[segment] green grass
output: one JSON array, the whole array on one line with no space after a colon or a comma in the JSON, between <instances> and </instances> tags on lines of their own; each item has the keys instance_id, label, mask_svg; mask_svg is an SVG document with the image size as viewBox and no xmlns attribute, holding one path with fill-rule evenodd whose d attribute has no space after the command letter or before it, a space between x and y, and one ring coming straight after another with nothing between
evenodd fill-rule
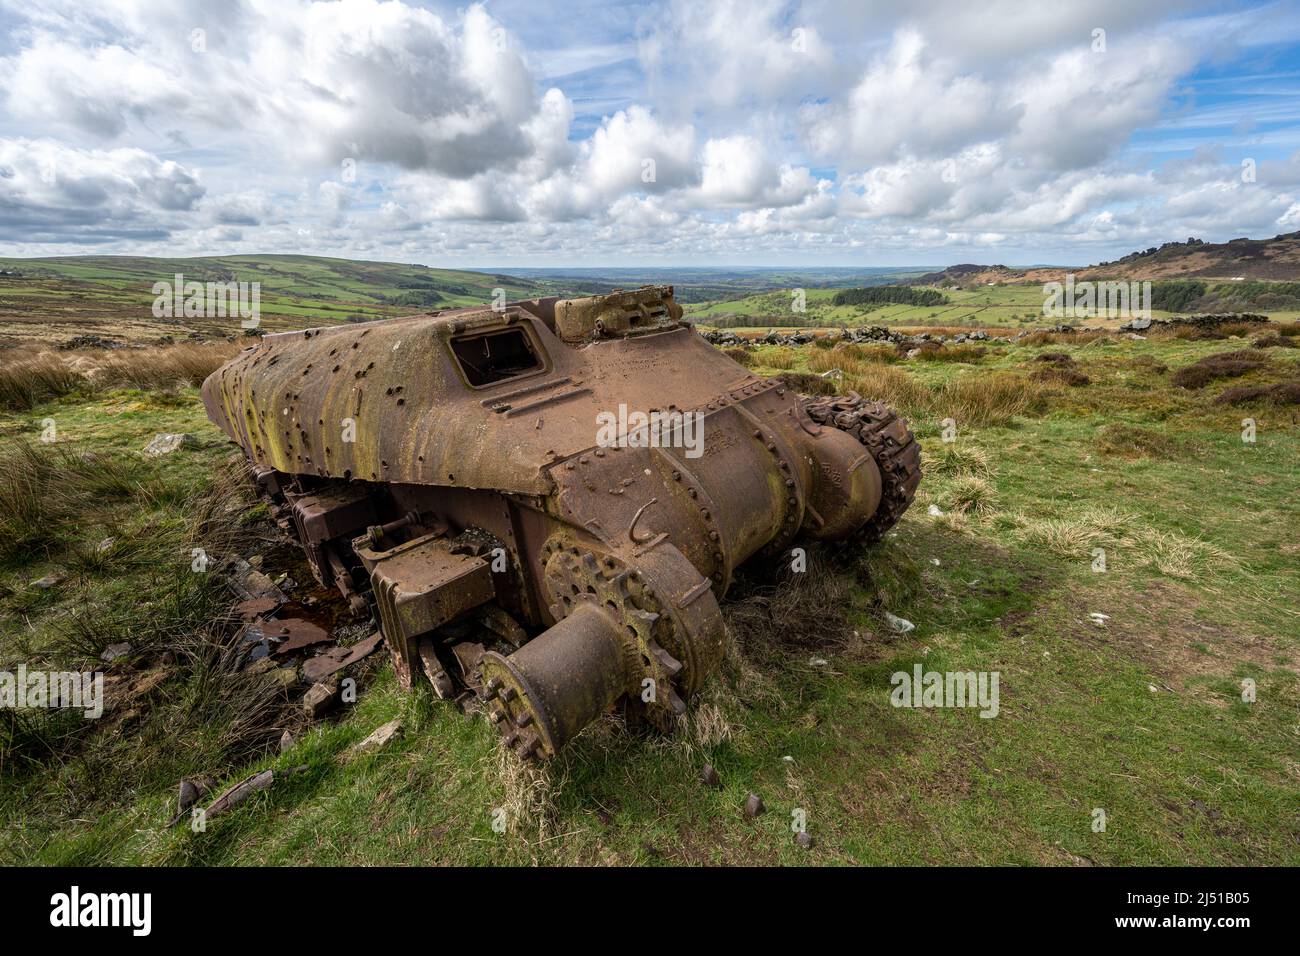
<instances>
[{"instance_id":1,"label":"green grass","mask_svg":"<svg viewBox=\"0 0 1300 956\"><path fill-rule=\"evenodd\" d=\"M77 790L101 763L79 758L13 767L0 790L0 854L36 863L267 864L836 864L1300 864L1297 649L1300 627L1300 508L1294 496L1300 434L1293 409L1261 403L1236 408L1212 404L1223 387L1300 378L1300 356L1270 348L1267 367L1191 393L1168 384L1174 369L1244 343L1152 339L1114 338L1082 345L998 346L971 363L905 360L890 366L915 382L923 399L913 423L925 446L927 473L916 503L887 540L859 556L841 612L818 615L833 638L808 647L782 632L748 628L693 709L692 725L669 740L631 734L611 719L591 728L543 772L520 769L498 754L494 731L425 693L399 694L387 661L377 654L359 674L360 698L336 717L304 730L289 753L234 747L196 735L193 755L151 751L150 717L122 740L88 737L87 749L107 748L125 768L89 795ZM191 431L204 446L131 472L148 494L107 502L105 514L127 529L181 522L188 497L208 486L226 451L188 389L170 397L132 391L58 402L0 417L0 431L34 440L44 418L55 417L69 446L129 460L159 431ZM88 600L134 608L166 592L153 565L74 571L71 586L35 596L25 583L45 573L69 571L66 545L100 539L102 526L61 531L64 543L29 561L11 557L0 568L0 658L37 659ZM954 446L939 439L954 386L990 375L1026 377L1043 351L1067 351L1092 382L1084 387L1046 386L1037 405L988 425L958 420ZM927 670L998 670L1001 714L982 720L974 710L900 710L889 705L890 675L919 663ZM200 833L166 829L179 773L209 772L228 785L263 767L303 767ZM400 715L404 734L379 753L346 761L346 750L380 724ZM755 370L775 373L766 359L802 372L819 349L755 349ZM815 848L796 847L789 824L793 810L805 810ZM973 476L988 483L985 507L958 512ZM882 624L882 609L915 622L915 631L897 636ZM752 821L741 810L748 792L760 793L769 811ZM811 574L843 577L827 555L813 550ZM716 766L725 786L712 791L697 779L705 761ZM1241 419L1257 420L1257 442L1241 442ZM1257 681L1257 702L1241 702L1243 678ZM1106 549L1106 572L1092 570L1097 546ZM496 810L507 811L507 832L492 831ZM1105 833L1091 828L1097 807L1108 816ZM787 590L776 594L796 609L803 598Z\"/></svg>"},{"instance_id":2,"label":"green grass","mask_svg":"<svg viewBox=\"0 0 1300 956\"><path fill-rule=\"evenodd\" d=\"M1058 322L1042 316L1044 297L1041 286L1036 284L1003 284L973 289L940 288L949 301L945 305L919 306L895 304L877 306L833 304L837 289L806 289L805 294L806 312L793 312L794 291L786 289L689 304L685 307L689 317L701 325L719 324L736 329L857 326L866 325L917 327L1020 328L1054 325ZM1275 321L1293 321L1297 313L1287 310L1254 310L1267 312ZM1158 319L1168 318L1173 314L1153 309L1152 316ZM1087 326L1102 324L1099 320L1081 319L1076 324Z\"/></svg>"}]
</instances>

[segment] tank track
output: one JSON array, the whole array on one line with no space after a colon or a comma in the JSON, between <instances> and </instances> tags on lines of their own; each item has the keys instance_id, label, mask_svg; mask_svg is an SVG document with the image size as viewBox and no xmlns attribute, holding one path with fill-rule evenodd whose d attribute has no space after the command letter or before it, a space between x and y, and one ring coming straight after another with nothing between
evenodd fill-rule
<instances>
[{"instance_id":1,"label":"tank track","mask_svg":"<svg viewBox=\"0 0 1300 956\"><path fill-rule=\"evenodd\" d=\"M893 409L881 402L869 401L850 391L848 396L806 399L803 407L813 421L821 425L831 425L849 433L868 449L878 465L882 480L882 496L877 512L850 538L850 543L869 544L880 540L899 519L913 500L921 478L920 446L904 419Z\"/></svg>"}]
</instances>

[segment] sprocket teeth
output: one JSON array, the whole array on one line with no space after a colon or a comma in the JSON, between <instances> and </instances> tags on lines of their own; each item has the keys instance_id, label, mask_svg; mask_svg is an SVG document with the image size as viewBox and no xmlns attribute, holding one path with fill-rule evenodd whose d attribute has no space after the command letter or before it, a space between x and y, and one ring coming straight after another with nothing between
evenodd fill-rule
<instances>
[{"instance_id":1,"label":"sprocket teeth","mask_svg":"<svg viewBox=\"0 0 1300 956\"><path fill-rule=\"evenodd\" d=\"M634 609L629 612L628 616L637 621L649 627L659 620L660 616L658 613L647 611L640 609Z\"/></svg>"},{"instance_id":2,"label":"sprocket teeth","mask_svg":"<svg viewBox=\"0 0 1300 956\"><path fill-rule=\"evenodd\" d=\"M658 643L650 642L648 648L655 659L669 677L675 677L681 672L683 665Z\"/></svg>"},{"instance_id":3,"label":"sprocket teeth","mask_svg":"<svg viewBox=\"0 0 1300 956\"><path fill-rule=\"evenodd\" d=\"M671 686L665 686L660 693L662 694L668 706L676 716L684 715L687 709L687 705Z\"/></svg>"}]
</instances>

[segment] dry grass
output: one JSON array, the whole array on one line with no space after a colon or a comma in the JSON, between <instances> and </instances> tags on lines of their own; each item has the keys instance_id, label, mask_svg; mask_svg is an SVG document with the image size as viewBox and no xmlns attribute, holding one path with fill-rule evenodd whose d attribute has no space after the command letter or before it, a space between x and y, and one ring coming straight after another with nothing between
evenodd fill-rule
<instances>
[{"instance_id":1,"label":"dry grass","mask_svg":"<svg viewBox=\"0 0 1300 956\"><path fill-rule=\"evenodd\" d=\"M936 349L922 348L916 357L922 360L936 362L948 362L976 364L983 360L987 355L988 351L985 347L966 344L944 346Z\"/></svg>"},{"instance_id":2,"label":"dry grass","mask_svg":"<svg viewBox=\"0 0 1300 956\"><path fill-rule=\"evenodd\" d=\"M495 770L504 792L504 799L500 808L505 811L507 826L513 833L523 828L530 836L535 835L538 843L549 838L557 816L556 801L566 781L558 761L540 765L522 760L508 747L501 746L494 749Z\"/></svg>"},{"instance_id":3,"label":"dry grass","mask_svg":"<svg viewBox=\"0 0 1300 956\"><path fill-rule=\"evenodd\" d=\"M987 479L993 475L995 471L992 458L986 450L978 446L965 442L949 442L939 444L937 452L932 452L933 443L927 443L923 448L923 474L929 475L955 477L970 476Z\"/></svg>"},{"instance_id":4,"label":"dry grass","mask_svg":"<svg viewBox=\"0 0 1300 956\"><path fill-rule=\"evenodd\" d=\"M17 410L27 410L42 402L76 392L92 392L121 387L163 389L197 386L209 374L242 349L243 342L192 343L137 349L72 351L68 352L22 349L9 352L0 368L0 407Z\"/></svg>"},{"instance_id":5,"label":"dry grass","mask_svg":"<svg viewBox=\"0 0 1300 956\"><path fill-rule=\"evenodd\" d=\"M93 510L131 496L139 490L137 463L119 457L77 452L57 447L37 447L20 440L0 443L0 558L46 552L62 543L64 534L88 521Z\"/></svg>"},{"instance_id":6,"label":"dry grass","mask_svg":"<svg viewBox=\"0 0 1300 956\"><path fill-rule=\"evenodd\" d=\"M1170 439L1156 431L1120 422L1113 422L1103 427L1097 436L1097 445L1103 454L1130 459L1146 457L1169 458L1177 454L1177 445Z\"/></svg>"},{"instance_id":7,"label":"dry grass","mask_svg":"<svg viewBox=\"0 0 1300 956\"><path fill-rule=\"evenodd\" d=\"M1236 322L1213 326L1179 325L1173 328L1172 333L1162 330L1160 337L1170 337L1181 340L1188 341L1223 340L1236 336L1246 336L1261 331L1262 323Z\"/></svg>"},{"instance_id":8,"label":"dry grass","mask_svg":"<svg viewBox=\"0 0 1300 956\"><path fill-rule=\"evenodd\" d=\"M736 729L727 718L722 707L719 703L707 700L701 700L693 704L686 717L686 733L690 741L697 746L706 749L713 748L724 742L732 740L736 737Z\"/></svg>"},{"instance_id":9,"label":"dry grass","mask_svg":"<svg viewBox=\"0 0 1300 956\"><path fill-rule=\"evenodd\" d=\"M833 377L824 377L808 373L794 372L783 372L777 377L790 388L802 394L812 396L831 396L841 393L842 389L840 380Z\"/></svg>"},{"instance_id":10,"label":"dry grass","mask_svg":"<svg viewBox=\"0 0 1300 956\"><path fill-rule=\"evenodd\" d=\"M794 349L789 347L774 347L764 349L754 356L754 363L765 367L786 370L793 369L797 362L797 355Z\"/></svg>"},{"instance_id":11,"label":"dry grass","mask_svg":"<svg viewBox=\"0 0 1300 956\"><path fill-rule=\"evenodd\" d=\"M1032 380L1046 384L1061 384L1072 387L1083 387L1089 385L1091 381L1088 375L1071 366L1056 365L1039 368L1033 371L1030 376Z\"/></svg>"},{"instance_id":12,"label":"dry grass","mask_svg":"<svg viewBox=\"0 0 1300 956\"><path fill-rule=\"evenodd\" d=\"M884 402L913 416L924 411L930 406L934 395L929 388L903 370L882 364L864 363L852 374L845 377L846 386L866 398Z\"/></svg>"},{"instance_id":13,"label":"dry grass","mask_svg":"<svg viewBox=\"0 0 1300 956\"><path fill-rule=\"evenodd\" d=\"M994 372L989 374L966 374L941 386L935 391L932 403L933 411L943 417L951 417L961 425L987 426L1008 424L1017 415L1022 415L1041 408L1044 402L1043 386L1021 375L1009 372Z\"/></svg>"},{"instance_id":14,"label":"dry grass","mask_svg":"<svg viewBox=\"0 0 1300 956\"><path fill-rule=\"evenodd\" d=\"M1113 553L1106 557L1111 570L1117 570L1130 562L1138 567L1153 567L1172 577L1191 578L1206 572L1231 569L1237 565L1237 560L1216 545L1172 531L1161 531L1144 526L1137 516L1102 507L1091 507L1071 516L1052 518L1015 518L1015 532L1025 542L1063 558L1091 562L1093 549L1101 548Z\"/></svg>"},{"instance_id":15,"label":"dry grass","mask_svg":"<svg viewBox=\"0 0 1300 956\"><path fill-rule=\"evenodd\" d=\"M992 513L995 509L997 501L997 491L987 479L968 474L957 477L950 483L947 496L953 510L961 514L976 516L984 516Z\"/></svg>"},{"instance_id":16,"label":"dry grass","mask_svg":"<svg viewBox=\"0 0 1300 956\"><path fill-rule=\"evenodd\" d=\"M778 580L771 584L748 579L738 580L731 597L722 608L732 644L746 658L769 661L783 649L823 649L840 647L852 640L852 633L846 622L846 613L852 604L856 583L852 574L834 566L827 555L812 549L808 554L809 570L797 573L784 566Z\"/></svg>"},{"instance_id":17,"label":"dry grass","mask_svg":"<svg viewBox=\"0 0 1300 956\"><path fill-rule=\"evenodd\" d=\"M181 344L151 349L113 351L105 353L88 376L96 388L128 387L144 389L157 388L196 387L210 374L240 351L241 346L234 343Z\"/></svg>"},{"instance_id":18,"label":"dry grass","mask_svg":"<svg viewBox=\"0 0 1300 956\"><path fill-rule=\"evenodd\" d=\"M76 391L86 385L85 377L73 369L59 353L47 351L12 350L5 355L0 367L0 408L27 410L39 404Z\"/></svg>"},{"instance_id":19,"label":"dry grass","mask_svg":"<svg viewBox=\"0 0 1300 956\"><path fill-rule=\"evenodd\" d=\"M865 347L846 343L830 351L818 351L809 356L808 365L811 370L819 373L835 370L841 371L848 375L860 374L869 367L899 361L898 351L891 346L877 346Z\"/></svg>"},{"instance_id":20,"label":"dry grass","mask_svg":"<svg viewBox=\"0 0 1300 956\"><path fill-rule=\"evenodd\" d=\"M753 353L748 349L741 347L730 347L722 350L725 355L742 366L749 367L755 364Z\"/></svg>"}]
</instances>

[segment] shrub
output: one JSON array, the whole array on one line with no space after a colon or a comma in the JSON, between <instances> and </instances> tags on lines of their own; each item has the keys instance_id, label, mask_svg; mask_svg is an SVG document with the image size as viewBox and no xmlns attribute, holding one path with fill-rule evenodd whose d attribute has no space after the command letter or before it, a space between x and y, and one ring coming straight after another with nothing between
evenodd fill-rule
<instances>
[{"instance_id":1,"label":"shrub","mask_svg":"<svg viewBox=\"0 0 1300 956\"><path fill-rule=\"evenodd\" d=\"M1046 383L1058 383L1073 387L1087 386L1091 382L1090 377L1073 366L1061 365L1056 365L1035 369L1030 376L1034 381Z\"/></svg>"},{"instance_id":2,"label":"shrub","mask_svg":"<svg viewBox=\"0 0 1300 956\"><path fill-rule=\"evenodd\" d=\"M1257 352L1241 350L1208 356L1175 372L1170 382L1176 386L1189 389L1200 388L1212 381L1220 378L1237 377L1260 368L1268 364L1268 359Z\"/></svg>"},{"instance_id":3,"label":"shrub","mask_svg":"<svg viewBox=\"0 0 1300 956\"><path fill-rule=\"evenodd\" d=\"M1237 386L1226 389L1215 398L1214 403L1221 405L1247 404L1255 401L1268 400L1280 405L1293 405L1300 404L1300 380L1279 383L1271 386Z\"/></svg>"}]
</instances>

